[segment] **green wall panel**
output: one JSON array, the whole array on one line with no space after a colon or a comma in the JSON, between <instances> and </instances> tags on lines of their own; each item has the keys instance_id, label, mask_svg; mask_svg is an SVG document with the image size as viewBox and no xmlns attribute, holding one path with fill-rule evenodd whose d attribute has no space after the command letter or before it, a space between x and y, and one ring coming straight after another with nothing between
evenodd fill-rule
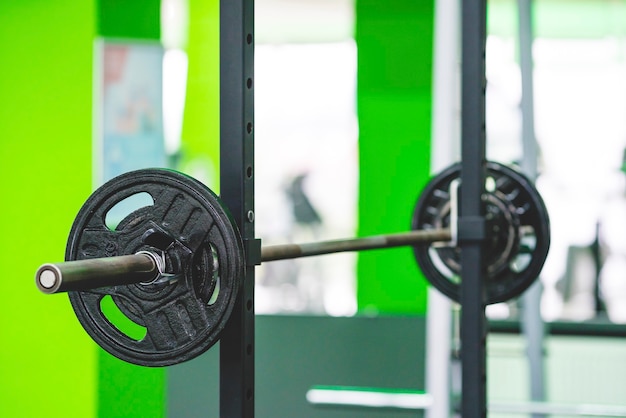
<instances>
[{"instance_id":1,"label":"green wall panel","mask_svg":"<svg viewBox=\"0 0 626 418\"><path fill-rule=\"evenodd\" d=\"M98 418L133 418L137 417L154 418L166 416L166 374L163 368L154 369L137 366L122 361L112 356L103 350L99 350L98 361L99 369Z\"/></svg>"},{"instance_id":2,"label":"green wall panel","mask_svg":"<svg viewBox=\"0 0 626 418\"><path fill-rule=\"evenodd\" d=\"M91 191L92 80L92 48L95 29L95 11L93 1L56 0L50 1L0 1L0 188L2 195L0 209L0 228L5 236L0 245L0 263L4 268L0 315L0 417L90 418L96 415L96 348L75 318L67 297L63 295L47 296L39 293L34 284L34 273L42 262L63 261L66 240L75 214Z\"/></svg>"},{"instance_id":3,"label":"green wall panel","mask_svg":"<svg viewBox=\"0 0 626 418\"><path fill-rule=\"evenodd\" d=\"M372 0L356 0L356 40L358 48L358 98L360 183L359 188L359 235L406 231L410 226L412 212L420 192L428 180L430 171L430 145L432 54L434 7L433 1L418 2L406 0L387 2ZM359 253L357 268L357 295L359 311L366 313L423 313L426 309L427 285L413 258L410 248Z\"/></svg>"},{"instance_id":4,"label":"green wall panel","mask_svg":"<svg viewBox=\"0 0 626 418\"><path fill-rule=\"evenodd\" d=\"M188 58L188 72L187 87L183 125L180 169L201 180L215 192L219 192L219 47L219 0L189 0L189 33L187 50Z\"/></svg>"},{"instance_id":5,"label":"green wall panel","mask_svg":"<svg viewBox=\"0 0 626 418\"><path fill-rule=\"evenodd\" d=\"M161 0L135 0L131 1L123 0L98 0L98 35L110 38L127 38L136 39L159 40L161 32L160 11L160 6Z\"/></svg>"}]
</instances>

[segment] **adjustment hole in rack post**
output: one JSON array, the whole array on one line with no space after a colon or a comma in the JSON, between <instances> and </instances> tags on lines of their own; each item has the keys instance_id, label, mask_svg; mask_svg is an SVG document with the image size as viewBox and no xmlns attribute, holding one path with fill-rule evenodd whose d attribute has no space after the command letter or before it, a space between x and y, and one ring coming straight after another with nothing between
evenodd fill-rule
<instances>
[{"instance_id":1,"label":"adjustment hole in rack post","mask_svg":"<svg viewBox=\"0 0 626 418\"><path fill-rule=\"evenodd\" d=\"M251 299L248 299L246 305L246 307L248 311L252 310L253 304Z\"/></svg>"},{"instance_id":2,"label":"adjustment hole in rack post","mask_svg":"<svg viewBox=\"0 0 626 418\"><path fill-rule=\"evenodd\" d=\"M246 175L248 179L251 179L253 174L253 171L252 166L248 166L246 170Z\"/></svg>"},{"instance_id":3,"label":"adjustment hole in rack post","mask_svg":"<svg viewBox=\"0 0 626 418\"><path fill-rule=\"evenodd\" d=\"M250 122L248 123L247 124L246 129L248 134L250 134L252 131L252 123Z\"/></svg>"},{"instance_id":4,"label":"adjustment hole in rack post","mask_svg":"<svg viewBox=\"0 0 626 418\"><path fill-rule=\"evenodd\" d=\"M252 34L248 33L246 37L246 41L249 46L252 42L252 38L253 40Z\"/></svg>"},{"instance_id":5,"label":"adjustment hole in rack post","mask_svg":"<svg viewBox=\"0 0 626 418\"><path fill-rule=\"evenodd\" d=\"M247 78L246 83L247 88L250 89L252 88L252 80L251 78Z\"/></svg>"}]
</instances>

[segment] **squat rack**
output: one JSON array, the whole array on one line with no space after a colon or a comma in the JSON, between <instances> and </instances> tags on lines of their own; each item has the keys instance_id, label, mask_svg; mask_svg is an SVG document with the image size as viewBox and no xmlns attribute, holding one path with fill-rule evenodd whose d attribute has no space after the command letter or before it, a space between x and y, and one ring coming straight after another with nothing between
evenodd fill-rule
<instances>
[{"instance_id":1,"label":"squat rack","mask_svg":"<svg viewBox=\"0 0 626 418\"><path fill-rule=\"evenodd\" d=\"M220 196L230 210L244 240L247 270L238 301L220 340L220 417L254 418L254 333L254 267L260 261L260 243L254 237L254 0L220 0ZM484 191L485 175L485 86L486 0L463 0L462 5L462 94L461 152L462 164L460 176L463 187L460 197L458 237L461 250L462 276L461 298L462 386L461 415L465 417L486 417L486 324L483 282L485 271L483 260L483 244L485 237L485 225L481 197Z\"/></svg>"}]
</instances>

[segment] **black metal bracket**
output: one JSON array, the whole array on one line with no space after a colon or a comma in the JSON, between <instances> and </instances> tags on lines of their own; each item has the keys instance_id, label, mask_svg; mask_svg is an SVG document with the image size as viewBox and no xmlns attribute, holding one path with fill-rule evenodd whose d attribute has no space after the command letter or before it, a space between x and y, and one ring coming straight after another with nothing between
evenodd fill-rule
<instances>
[{"instance_id":1,"label":"black metal bracket","mask_svg":"<svg viewBox=\"0 0 626 418\"><path fill-rule=\"evenodd\" d=\"M487 238L486 231L486 225L487 223L484 217L476 216L467 216L459 219L457 225L457 234L459 242L482 242Z\"/></svg>"},{"instance_id":2,"label":"black metal bracket","mask_svg":"<svg viewBox=\"0 0 626 418\"><path fill-rule=\"evenodd\" d=\"M261 239L248 239L244 241L244 249L246 257L246 266L254 266L261 265Z\"/></svg>"}]
</instances>

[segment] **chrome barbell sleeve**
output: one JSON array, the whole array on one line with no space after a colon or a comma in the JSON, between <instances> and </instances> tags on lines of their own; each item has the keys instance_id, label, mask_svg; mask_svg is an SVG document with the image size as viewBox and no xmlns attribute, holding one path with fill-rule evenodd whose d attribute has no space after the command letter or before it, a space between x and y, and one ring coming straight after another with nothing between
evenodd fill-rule
<instances>
[{"instance_id":1,"label":"chrome barbell sleeve","mask_svg":"<svg viewBox=\"0 0 626 418\"><path fill-rule=\"evenodd\" d=\"M36 284L40 291L47 294L72 291L88 290L103 287L129 284L152 281L158 277L160 273L156 256L148 252L141 252L136 254L110 257L89 259L56 263L43 264L37 271L35 277Z\"/></svg>"}]
</instances>

